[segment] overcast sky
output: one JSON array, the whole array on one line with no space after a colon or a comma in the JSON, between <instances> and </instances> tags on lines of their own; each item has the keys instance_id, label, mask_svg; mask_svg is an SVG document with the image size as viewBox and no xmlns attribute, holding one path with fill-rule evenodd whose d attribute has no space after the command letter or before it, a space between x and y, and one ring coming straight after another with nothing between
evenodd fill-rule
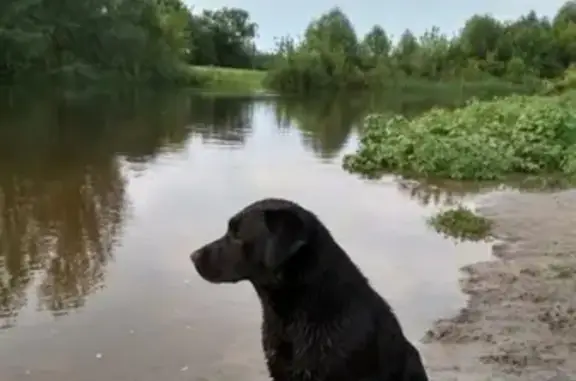
<instances>
[{"instance_id":1,"label":"overcast sky","mask_svg":"<svg viewBox=\"0 0 576 381\"><path fill-rule=\"evenodd\" d=\"M467 18L476 13L490 13L501 19L514 19L532 9L541 15L553 16L564 1L560 0L404 0L397 1L359 0L341 0L337 2L326 0L291 0L285 1L263 0L184 0L188 5L198 9L213 9L225 6L242 8L248 11L253 19L259 26L258 48L269 49L274 48L274 38L287 35L299 36L311 20L334 6L340 6L352 21L360 35L364 34L375 24L380 24L389 33L397 38L407 27L418 35L435 25L439 26L442 32L451 35L460 29Z\"/></svg>"}]
</instances>

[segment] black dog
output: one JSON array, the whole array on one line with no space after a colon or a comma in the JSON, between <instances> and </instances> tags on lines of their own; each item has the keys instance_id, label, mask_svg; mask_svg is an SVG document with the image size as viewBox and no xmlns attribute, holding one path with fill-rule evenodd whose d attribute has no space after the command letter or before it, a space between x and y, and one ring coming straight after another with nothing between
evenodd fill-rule
<instances>
[{"instance_id":1,"label":"black dog","mask_svg":"<svg viewBox=\"0 0 576 381\"><path fill-rule=\"evenodd\" d=\"M191 258L199 274L212 283L235 282L248 279L254 286L263 307L262 341L269 371L273 381L428 381L418 350L406 339L392 308L371 287L366 279L316 216L295 203L280 199L264 199L249 205L229 220L228 230L224 236L194 252Z\"/></svg>"}]
</instances>

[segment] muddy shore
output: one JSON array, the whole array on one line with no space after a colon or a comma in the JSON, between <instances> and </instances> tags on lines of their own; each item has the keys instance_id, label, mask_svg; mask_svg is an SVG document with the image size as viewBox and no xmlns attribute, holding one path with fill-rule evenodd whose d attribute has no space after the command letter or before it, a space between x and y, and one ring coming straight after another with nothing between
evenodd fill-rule
<instances>
[{"instance_id":1,"label":"muddy shore","mask_svg":"<svg viewBox=\"0 0 576 381\"><path fill-rule=\"evenodd\" d=\"M463 268L462 290L469 296L467 306L455 317L439 320L425 336L422 352L433 381L470 381L501 380L546 381L576 380L576 190L552 193L522 194L515 192L496 192L478 199L478 213L494 221L494 235L497 240L493 248L494 258L489 261L473 264Z\"/></svg>"}]
</instances>

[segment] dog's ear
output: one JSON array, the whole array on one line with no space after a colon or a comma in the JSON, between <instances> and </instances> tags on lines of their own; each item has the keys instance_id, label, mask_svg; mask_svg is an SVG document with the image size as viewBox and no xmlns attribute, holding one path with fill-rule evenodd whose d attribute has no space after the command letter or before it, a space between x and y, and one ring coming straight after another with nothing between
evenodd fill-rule
<instances>
[{"instance_id":1,"label":"dog's ear","mask_svg":"<svg viewBox=\"0 0 576 381\"><path fill-rule=\"evenodd\" d=\"M274 210L264 210L264 221L270 235L266 243L266 247L264 255L264 261L267 266L272 269L276 269L283 263L298 251L301 247L305 245L307 240L307 227L305 222L301 216L295 211L288 209L278 209Z\"/></svg>"}]
</instances>

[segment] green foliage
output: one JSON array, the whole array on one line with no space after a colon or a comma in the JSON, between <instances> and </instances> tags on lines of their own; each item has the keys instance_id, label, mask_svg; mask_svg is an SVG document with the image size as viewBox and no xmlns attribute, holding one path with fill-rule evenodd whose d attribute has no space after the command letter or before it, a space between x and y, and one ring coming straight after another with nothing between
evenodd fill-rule
<instances>
[{"instance_id":1,"label":"green foliage","mask_svg":"<svg viewBox=\"0 0 576 381\"><path fill-rule=\"evenodd\" d=\"M120 0L80 1L11 0L3 2L0 19L0 44L3 48L0 52L0 79L18 81L25 77L49 75L67 81L82 78L101 81L103 73L116 72L129 79L152 79L159 76L174 78L178 73L187 47L187 10L183 7L172 6L166 1L140 0L136 1ZM180 5L179 0L173 0L173 4Z\"/></svg>"},{"instance_id":2,"label":"green foliage","mask_svg":"<svg viewBox=\"0 0 576 381\"><path fill-rule=\"evenodd\" d=\"M0 83L20 83L27 81L37 83L39 79L54 79L61 83L72 84L89 81L93 83L115 82L119 79L130 82L151 82L182 81L197 85L201 79L194 76L195 72L188 69L188 64L213 65L232 67L250 67L267 65L269 57L256 52L253 41L257 29L246 11L235 8L227 8L195 14L183 4L182 0L91 0L87 1L65 0L5 0L0 2Z\"/></svg>"},{"instance_id":3,"label":"green foliage","mask_svg":"<svg viewBox=\"0 0 576 381\"><path fill-rule=\"evenodd\" d=\"M291 38L282 39L278 45L278 56L271 68L266 80L267 86L280 91L306 93L314 89L336 89L363 86L363 80L358 65L359 52L358 43L355 32L350 21L339 8L334 8L327 13L311 23L305 33L305 38L299 45Z\"/></svg>"},{"instance_id":4,"label":"green foliage","mask_svg":"<svg viewBox=\"0 0 576 381\"><path fill-rule=\"evenodd\" d=\"M451 110L437 108L411 120L403 116L392 117L373 115L366 118L363 134L358 151L344 158L345 169L369 175L376 175L384 171L399 172L413 176L484 180L498 179L512 173L533 174L559 172L572 175L576 173L576 116L575 99L572 95L551 97L514 95L510 97L484 101L473 100L462 108Z\"/></svg>"},{"instance_id":5,"label":"green foliage","mask_svg":"<svg viewBox=\"0 0 576 381\"><path fill-rule=\"evenodd\" d=\"M480 241L486 239L490 234L493 225L492 221L477 215L467 208L463 206L458 207L441 212L433 216L428 220L428 224L434 228L439 233L463 241Z\"/></svg>"},{"instance_id":6,"label":"green foliage","mask_svg":"<svg viewBox=\"0 0 576 381\"><path fill-rule=\"evenodd\" d=\"M243 68L253 67L253 59L256 49L253 42L257 29L257 25L251 21L248 12L242 9L225 7L216 11L204 10L200 15L191 15L191 54L190 63L197 65L211 65L224 67Z\"/></svg>"},{"instance_id":7,"label":"green foliage","mask_svg":"<svg viewBox=\"0 0 576 381\"><path fill-rule=\"evenodd\" d=\"M576 0L567 1L559 10L552 21L530 12L517 20L504 22L487 15L474 15L465 23L460 35L450 39L434 27L420 37L406 29L395 45L382 26L376 25L364 36L358 36L347 16L337 6L311 22L304 32L302 41L286 38L280 39L276 52L259 52L254 43L258 28L244 9L229 7L196 13L186 7L182 0L4 0L0 6L0 83L17 83L49 78L70 84L116 82L120 79L131 82L185 81L198 86L205 78L197 78L187 65L269 70L265 85L278 92L304 93L345 89L406 87L405 83L418 80L424 83L452 81L485 81L521 84L533 89L544 78L555 84L570 65L576 61Z\"/></svg>"},{"instance_id":8,"label":"green foliage","mask_svg":"<svg viewBox=\"0 0 576 381\"><path fill-rule=\"evenodd\" d=\"M396 87L408 78L438 82L456 78L463 81L496 80L526 85L532 88L543 79L558 78L576 58L576 1L570 0L561 7L552 21L531 11L514 21L500 21L489 15L474 15L466 21L460 34L452 38L443 35L436 26L419 37L407 30L401 35L397 43L393 44L382 26L375 25L363 39L357 36L347 16L338 8L334 8L310 23L301 42L287 37L279 41L276 60L271 66L267 80L268 85L279 92L292 93L306 93L346 88L373 87Z\"/></svg>"}]
</instances>

